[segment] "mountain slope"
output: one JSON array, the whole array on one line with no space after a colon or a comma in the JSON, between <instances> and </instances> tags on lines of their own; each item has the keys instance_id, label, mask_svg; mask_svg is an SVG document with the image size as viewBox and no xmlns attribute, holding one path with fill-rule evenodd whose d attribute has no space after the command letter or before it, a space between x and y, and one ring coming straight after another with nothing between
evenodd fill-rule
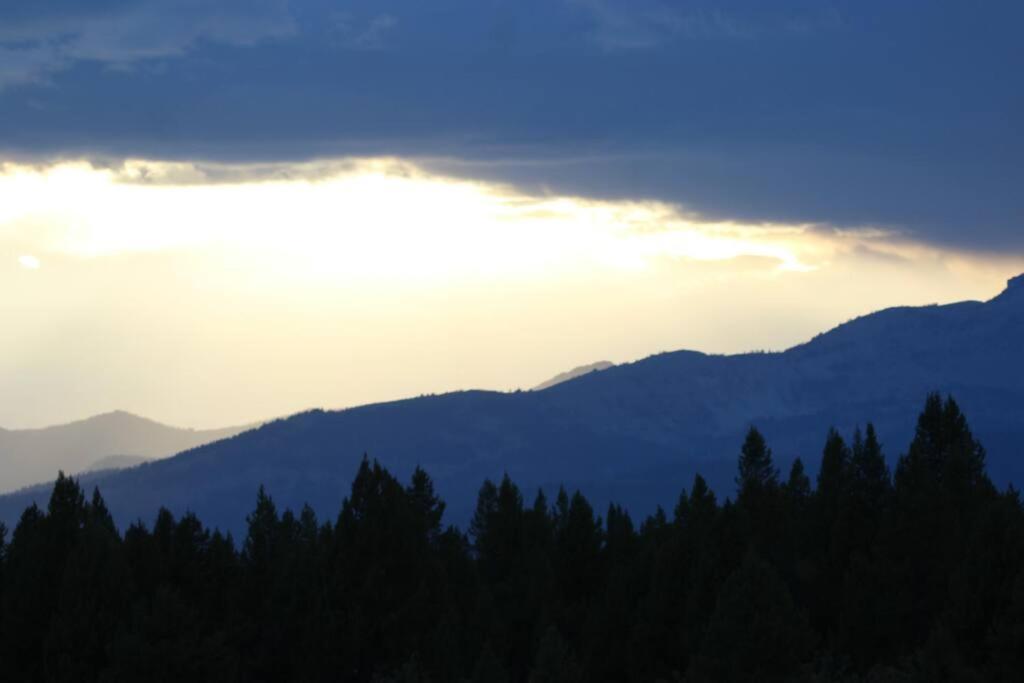
<instances>
[{"instance_id":1,"label":"mountain slope","mask_svg":"<svg viewBox=\"0 0 1024 683\"><path fill-rule=\"evenodd\" d=\"M54 478L58 469L73 473L95 468L96 464L112 456L129 457L120 461L122 466L133 459L139 461L169 456L187 449L234 435L249 427L240 427L212 430L198 430L174 428L121 411L117 411L60 426L23 430L0 430L0 491L7 491ZM109 467L111 460L103 467Z\"/></svg>"},{"instance_id":2,"label":"mountain slope","mask_svg":"<svg viewBox=\"0 0 1024 683\"><path fill-rule=\"evenodd\" d=\"M81 472L97 472L107 470L117 470L135 466L149 461L152 459L141 456L119 455L112 455L100 459L93 463Z\"/></svg>"},{"instance_id":3,"label":"mountain slope","mask_svg":"<svg viewBox=\"0 0 1024 683\"><path fill-rule=\"evenodd\" d=\"M814 472L828 425L847 431L872 420L893 460L910 440L918 411L928 391L952 392L989 452L989 470L999 483L1024 480L1024 280L1018 277L993 301L887 310L859 318L786 352L715 356L685 351L664 354L584 375L542 391L513 393L462 392L359 407L338 412L312 411L158 462L89 479L99 485L119 523L152 518L159 503L177 512L191 509L209 523L239 531L262 483L282 506L297 507L308 501L320 514L335 515L364 451L404 478L419 464L428 470L449 505L448 520L463 523L469 518L481 480L508 472L530 495L537 486L581 487L598 506L613 498L638 513L649 513L657 503L669 508L697 469L724 495L731 494L736 455L744 432L752 422L764 432L783 471L798 454ZM32 499L45 503L46 487L0 499L0 518L10 523Z\"/></svg>"}]
</instances>

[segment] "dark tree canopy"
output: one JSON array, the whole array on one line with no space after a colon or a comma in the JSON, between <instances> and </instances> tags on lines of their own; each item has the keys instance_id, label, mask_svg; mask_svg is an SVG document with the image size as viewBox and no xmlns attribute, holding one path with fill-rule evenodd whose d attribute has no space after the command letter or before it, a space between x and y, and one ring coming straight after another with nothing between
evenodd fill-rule
<instances>
[{"instance_id":1,"label":"dark tree canopy","mask_svg":"<svg viewBox=\"0 0 1024 683\"><path fill-rule=\"evenodd\" d=\"M798 458L781 484L762 433L751 429L739 453L736 497L721 502L699 474L680 494L670 517L663 510L635 523L628 511L612 503L601 518L579 491L530 492L530 504L509 476L482 484L468 534L443 524L445 506L426 471L417 468L405 483L365 456L334 521L321 522L308 505L298 512L278 509L269 492L260 488L241 544L189 515L160 510L151 527L139 521L119 534L99 490L86 496L75 479L59 474L46 510L30 506L12 531L0 527L0 672L10 681L330 681L383 682L764 681L768 682L1021 681L1024 670L1024 510L1017 490L997 491L986 476L984 451L954 400L933 395L926 402L913 440L891 474L872 425L845 438L833 429L827 432L815 486Z\"/></svg>"}]
</instances>

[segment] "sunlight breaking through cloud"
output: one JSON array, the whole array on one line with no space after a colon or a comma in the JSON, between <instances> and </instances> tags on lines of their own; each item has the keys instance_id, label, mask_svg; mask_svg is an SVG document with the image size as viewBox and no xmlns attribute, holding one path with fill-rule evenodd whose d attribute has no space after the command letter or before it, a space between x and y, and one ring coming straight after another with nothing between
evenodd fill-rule
<instances>
[{"instance_id":1,"label":"sunlight breaking through cloud","mask_svg":"<svg viewBox=\"0 0 1024 683\"><path fill-rule=\"evenodd\" d=\"M779 270L804 271L814 269L851 244L883 242L889 235L875 231L824 234L811 225L750 225L702 221L664 203L596 201L573 197L528 196L506 186L452 179L426 173L413 164L390 159L374 159L328 165L299 165L289 168L207 168L192 164L130 161L117 168L96 168L84 163L66 163L44 169L6 164L0 177L0 193L9 198L0 209L0 235L50 251L88 258L118 253L169 250L227 250L270 272L337 282L361 278L460 280L467 277L534 276L597 268L641 270L664 258L719 262L748 256L774 260Z\"/></svg>"},{"instance_id":2,"label":"sunlight breaking through cloud","mask_svg":"<svg viewBox=\"0 0 1024 683\"><path fill-rule=\"evenodd\" d=\"M0 336L0 383L18 388L19 400L0 409L3 427L37 425L124 407L177 423L205 426L240 423L315 406L335 407L470 387L509 389L531 385L596 357L621 362L680 347L719 353L791 346L851 317L889 306L993 297L1024 263L1012 256L951 251L912 241L883 225L843 231L821 225L750 224L708 221L682 207L652 201L606 201L528 192L511 186L445 177L404 159L329 160L300 164L232 165L135 160L107 168L82 162L0 168L0 253L10 254L5 268L0 261L0 292L0 316L16 334Z\"/></svg>"}]
</instances>

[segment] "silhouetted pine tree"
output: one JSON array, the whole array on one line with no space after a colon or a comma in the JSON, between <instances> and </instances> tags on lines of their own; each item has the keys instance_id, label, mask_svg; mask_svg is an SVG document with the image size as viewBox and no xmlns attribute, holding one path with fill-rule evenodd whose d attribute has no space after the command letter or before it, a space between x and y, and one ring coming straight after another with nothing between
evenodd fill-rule
<instances>
[{"instance_id":1,"label":"silhouetted pine tree","mask_svg":"<svg viewBox=\"0 0 1024 683\"><path fill-rule=\"evenodd\" d=\"M850 493L846 507L845 532L851 553L845 566L839 597L841 605L838 616L836 649L858 669L865 670L880 659L892 654L895 625L890 617L891 600L889 594L892 569L879 553L878 538L883 522L891 515L892 487L888 468L873 425L869 423L864 434L857 430L854 435L850 465Z\"/></svg>"},{"instance_id":2,"label":"silhouetted pine tree","mask_svg":"<svg viewBox=\"0 0 1024 683\"><path fill-rule=\"evenodd\" d=\"M736 544L729 553L737 564L749 546L774 566L780 566L786 562L788 528L781 521L785 516L786 503L785 494L778 480L778 471L773 462L771 450L758 430L752 427L748 432L739 456L738 465L736 510L725 519L735 523L733 540ZM731 564L730 569L737 565Z\"/></svg>"},{"instance_id":3,"label":"silhouetted pine tree","mask_svg":"<svg viewBox=\"0 0 1024 683\"><path fill-rule=\"evenodd\" d=\"M842 437L834 428L830 428L823 451L817 482L818 513L825 515L829 518L829 522L835 521L846 494L850 477L850 466L851 454Z\"/></svg>"},{"instance_id":4,"label":"silhouetted pine tree","mask_svg":"<svg viewBox=\"0 0 1024 683\"><path fill-rule=\"evenodd\" d=\"M591 506L577 490L573 495L565 518L556 523L555 548L555 567L558 596L564 610L563 621L566 632L579 630L579 626L585 620L588 598L593 595L599 585L602 571L601 554L603 539L601 520L595 517Z\"/></svg>"},{"instance_id":5,"label":"silhouetted pine tree","mask_svg":"<svg viewBox=\"0 0 1024 683\"><path fill-rule=\"evenodd\" d=\"M332 586L333 615L340 628L340 637L335 641L352 680L370 680L376 674L390 673L414 656L419 661L425 661L432 634L444 612L443 572L422 506L413 504L405 488L376 461L372 465L364 458L353 484L351 496L345 500L336 526Z\"/></svg>"},{"instance_id":6,"label":"silhouetted pine tree","mask_svg":"<svg viewBox=\"0 0 1024 683\"><path fill-rule=\"evenodd\" d=\"M243 640L243 648L253 654L241 662L243 677L255 680L279 680L286 677L292 654L288 649L284 604L288 598L284 581L284 568L288 557L293 551L290 535L294 530L294 517L286 511L284 519L279 517L275 503L262 486L258 490L255 510L247 517L247 533L242 546L240 557L244 579L241 589L241 604L239 630L235 635Z\"/></svg>"},{"instance_id":7,"label":"silhouetted pine tree","mask_svg":"<svg viewBox=\"0 0 1024 683\"><path fill-rule=\"evenodd\" d=\"M830 428L823 451L810 527L812 536L809 556L814 575L809 596L810 618L816 630L831 641L837 628L841 598L841 587L850 552L850 526L853 522L850 512L851 453L844 440L835 429Z\"/></svg>"},{"instance_id":8,"label":"silhouetted pine tree","mask_svg":"<svg viewBox=\"0 0 1024 683\"><path fill-rule=\"evenodd\" d=\"M934 627L948 597L949 578L962 561L975 525L981 518L982 508L994 499L994 490L984 472L984 451L974 439L958 406L950 397L944 402L938 394L931 394L919 418L915 436L906 455L900 458L896 469L893 515L886 526L882 561L888 564L896 574L893 588L895 641L920 648Z\"/></svg>"},{"instance_id":9,"label":"silhouetted pine tree","mask_svg":"<svg viewBox=\"0 0 1024 683\"><path fill-rule=\"evenodd\" d=\"M592 607L593 616L590 647L586 655L589 671L601 671L609 679L627 680L631 669L629 632L624 626L631 622L636 605L643 592L644 579L637 561L639 542L632 520L627 511L615 504L610 504L606 515L606 539L603 551L603 564L605 568L602 585L597 592L597 599Z\"/></svg>"},{"instance_id":10,"label":"silhouetted pine tree","mask_svg":"<svg viewBox=\"0 0 1024 683\"><path fill-rule=\"evenodd\" d=\"M751 427L742 446L738 466L738 476L736 481L738 488L738 500L741 502L761 496L764 492L775 487L778 482L778 472L772 461L772 454L760 432L756 428Z\"/></svg>"},{"instance_id":11,"label":"silhouetted pine tree","mask_svg":"<svg viewBox=\"0 0 1024 683\"><path fill-rule=\"evenodd\" d=\"M892 486L889 470L873 424L868 423L863 438L859 429L855 433L851 462L851 474L853 490L863 499L863 504L878 509L887 505Z\"/></svg>"},{"instance_id":12,"label":"silhouetted pine tree","mask_svg":"<svg viewBox=\"0 0 1024 683\"><path fill-rule=\"evenodd\" d=\"M69 558L77 546L85 524L87 512L83 494L76 481L60 472L56 481L45 515L34 505L26 510L15 530L10 547L7 572L8 588L4 591L3 652L2 662L13 680L42 680L43 676L54 672L55 662L48 667L44 648L54 623L61 597L61 589Z\"/></svg>"},{"instance_id":13,"label":"silhouetted pine tree","mask_svg":"<svg viewBox=\"0 0 1024 683\"><path fill-rule=\"evenodd\" d=\"M698 473L694 479L690 494L688 510L683 520L681 540L685 569L680 578L686 577L683 586L685 592L675 643L674 671L685 672L703 637L715 607L715 599L727 569L721 555L716 535L719 523L719 510L715 494L707 485L705 480Z\"/></svg>"},{"instance_id":14,"label":"silhouetted pine tree","mask_svg":"<svg viewBox=\"0 0 1024 683\"><path fill-rule=\"evenodd\" d=\"M441 522L445 508L445 503L436 495L432 481L425 471L417 465L411 478L411 482L406 491L415 521L422 527L419 533L432 543L436 542L441 530Z\"/></svg>"},{"instance_id":15,"label":"silhouetted pine tree","mask_svg":"<svg viewBox=\"0 0 1024 683\"><path fill-rule=\"evenodd\" d=\"M812 493L810 480L806 473L802 460L798 457L793 462L784 489L789 504L795 513L802 514L806 508L807 502L811 497Z\"/></svg>"},{"instance_id":16,"label":"silhouetted pine tree","mask_svg":"<svg viewBox=\"0 0 1024 683\"><path fill-rule=\"evenodd\" d=\"M114 524L99 493L95 491L90 504L78 510L71 507L60 509L59 514L83 520L73 546L67 556L57 590L57 602L43 647L45 677L52 681L94 681L109 665L108 645L127 616L131 577ZM64 480L61 492L68 495L61 503L77 507L82 499Z\"/></svg>"}]
</instances>

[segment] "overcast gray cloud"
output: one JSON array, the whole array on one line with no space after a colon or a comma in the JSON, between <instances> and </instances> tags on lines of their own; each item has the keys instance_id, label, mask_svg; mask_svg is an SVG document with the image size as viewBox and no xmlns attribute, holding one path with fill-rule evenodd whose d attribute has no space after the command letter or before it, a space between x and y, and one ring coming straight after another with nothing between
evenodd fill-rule
<instances>
[{"instance_id":1,"label":"overcast gray cloud","mask_svg":"<svg viewBox=\"0 0 1024 683\"><path fill-rule=\"evenodd\" d=\"M439 170L596 197L648 197L675 202L712 218L889 227L935 242L981 249L1024 250L1024 130L1024 90L1018 85L1024 64L1019 36L1024 4L1002 0L984 3L859 1L506 0L352 0L187 0L156 2L47 0L0 7L0 148L15 157L122 156L238 162L271 162L336 156L389 154L416 158Z\"/></svg>"}]
</instances>

